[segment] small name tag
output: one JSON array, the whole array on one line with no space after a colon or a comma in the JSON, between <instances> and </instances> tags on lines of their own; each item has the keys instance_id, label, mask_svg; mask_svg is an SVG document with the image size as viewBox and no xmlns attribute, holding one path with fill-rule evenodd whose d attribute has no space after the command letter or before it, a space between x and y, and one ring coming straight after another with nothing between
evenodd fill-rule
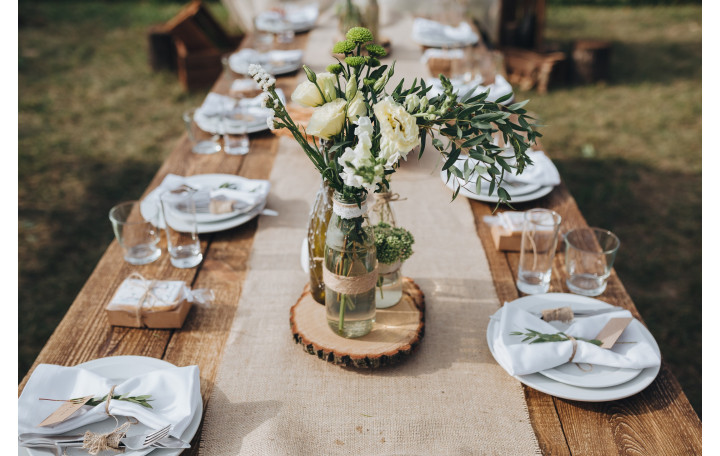
<instances>
[{"instance_id":1,"label":"small name tag","mask_svg":"<svg viewBox=\"0 0 720 456\"><path fill-rule=\"evenodd\" d=\"M62 422L66 420L90 400L94 397L91 395L75 400L64 400L62 405L50 415L41 422L38 426L51 426Z\"/></svg>"},{"instance_id":2,"label":"small name tag","mask_svg":"<svg viewBox=\"0 0 720 456\"><path fill-rule=\"evenodd\" d=\"M616 318L610 319L603 329L598 334L595 338L602 342L601 348L611 349L623 332L634 318L631 317L626 317L622 318Z\"/></svg>"}]
</instances>

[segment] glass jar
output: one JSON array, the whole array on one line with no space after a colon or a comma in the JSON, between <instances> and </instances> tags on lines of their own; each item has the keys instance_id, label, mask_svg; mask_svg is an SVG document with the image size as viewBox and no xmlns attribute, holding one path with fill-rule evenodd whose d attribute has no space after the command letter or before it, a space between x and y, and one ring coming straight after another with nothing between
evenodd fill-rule
<instances>
[{"instance_id":1,"label":"glass jar","mask_svg":"<svg viewBox=\"0 0 720 456\"><path fill-rule=\"evenodd\" d=\"M312 296L320 304L325 304L325 288L323 280L323 261L327 228L333 211L333 206L332 202L333 190L327 181L323 180L322 186L318 191L310 215L307 233L307 245L309 256L309 272L310 278L309 283Z\"/></svg>"},{"instance_id":2,"label":"glass jar","mask_svg":"<svg viewBox=\"0 0 720 456\"><path fill-rule=\"evenodd\" d=\"M369 333L372 329L375 318L375 288L377 279L375 238L367 216L367 200L364 196L360 206L357 202L345 199L336 192L333 196L333 212L327 230L324 260L323 279L325 283L325 294L326 316L328 324L335 333L343 337L350 338L360 337Z\"/></svg>"},{"instance_id":3,"label":"glass jar","mask_svg":"<svg viewBox=\"0 0 720 456\"><path fill-rule=\"evenodd\" d=\"M399 303L402 297L402 278L401 271L402 261L397 261L391 264L378 263L378 277L376 289L376 308L379 309L389 308Z\"/></svg>"},{"instance_id":4,"label":"glass jar","mask_svg":"<svg viewBox=\"0 0 720 456\"><path fill-rule=\"evenodd\" d=\"M336 5L336 11L338 19L338 26L340 34L344 36L350 28L357 27L364 27L369 29L375 39L375 42L379 42L380 38L379 33L379 6L377 0L337 0Z\"/></svg>"},{"instance_id":5,"label":"glass jar","mask_svg":"<svg viewBox=\"0 0 720 456\"><path fill-rule=\"evenodd\" d=\"M392 193L388 188L383 185L381 191L374 194L375 202L370 213L370 217L372 225L376 225L382 222L386 223L392 227L396 227L396 220L394 211L391 202L399 200L399 195L396 193Z\"/></svg>"}]
</instances>

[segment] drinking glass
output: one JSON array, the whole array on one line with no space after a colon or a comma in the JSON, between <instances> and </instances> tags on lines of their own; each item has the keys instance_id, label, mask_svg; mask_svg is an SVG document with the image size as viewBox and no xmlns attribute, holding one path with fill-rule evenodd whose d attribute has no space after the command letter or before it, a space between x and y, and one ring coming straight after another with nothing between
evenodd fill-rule
<instances>
[{"instance_id":1,"label":"drinking glass","mask_svg":"<svg viewBox=\"0 0 720 456\"><path fill-rule=\"evenodd\" d=\"M598 228L578 228L568 232L565 237L565 264L568 277L566 284L571 292L587 296L598 296L605 291L607 283L620 243L618 237L610 231Z\"/></svg>"},{"instance_id":2,"label":"drinking glass","mask_svg":"<svg viewBox=\"0 0 720 456\"><path fill-rule=\"evenodd\" d=\"M533 294L546 293L549 288L552 270L552 265L557 245L558 233L561 222L561 216L552 210L546 209L531 209L524 213L524 223L522 236L517 284L519 290L527 294Z\"/></svg>"},{"instance_id":3,"label":"drinking glass","mask_svg":"<svg viewBox=\"0 0 720 456\"><path fill-rule=\"evenodd\" d=\"M156 228L158 221L159 207L150 204L142 214L140 208L140 203L136 201L127 201L114 206L108 214L117 240L124 251L124 258L129 264L140 265L151 263L161 256L161 250L158 245L160 239Z\"/></svg>"},{"instance_id":4,"label":"drinking glass","mask_svg":"<svg viewBox=\"0 0 720 456\"><path fill-rule=\"evenodd\" d=\"M160 197L167 238L167 245L172 265L179 268L191 268L197 266L202 260L202 256L197 227L195 202L193 196L196 192L186 187L182 187L164 192Z\"/></svg>"},{"instance_id":5,"label":"drinking glass","mask_svg":"<svg viewBox=\"0 0 720 456\"><path fill-rule=\"evenodd\" d=\"M212 154L221 151L220 136L221 135L208 133L201 129L195 120L197 108L193 108L183 112L183 118L192 147L192 152L199 154Z\"/></svg>"}]
</instances>

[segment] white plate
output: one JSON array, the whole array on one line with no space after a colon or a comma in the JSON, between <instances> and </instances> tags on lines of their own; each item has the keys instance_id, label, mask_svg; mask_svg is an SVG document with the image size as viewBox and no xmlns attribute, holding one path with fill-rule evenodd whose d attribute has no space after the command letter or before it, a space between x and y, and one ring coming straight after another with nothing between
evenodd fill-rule
<instances>
[{"instance_id":1,"label":"white plate","mask_svg":"<svg viewBox=\"0 0 720 456\"><path fill-rule=\"evenodd\" d=\"M265 199L261 203L248 212L239 215L235 217L215 222L198 224L197 229L199 234L213 233L237 227L246 223L254 218L264 210L266 203Z\"/></svg>"},{"instance_id":2,"label":"white plate","mask_svg":"<svg viewBox=\"0 0 720 456\"><path fill-rule=\"evenodd\" d=\"M154 358L139 356L113 356L90 361L77 365L91 372L121 383L129 378L160 369L165 369L176 366L166 361ZM202 399L200 399L190 423L180 437L184 441L189 443L199 428L203 410ZM90 425L86 428L100 432L108 432L116 427L116 422L112 417L104 421ZM156 449L147 454L154 456L178 456L184 449ZM18 456L45 456L49 453L21 447L18 447ZM68 455L87 455L86 450L74 449L68 449ZM125 451L124 456L136 456L143 453L135 451Z\"/></svg>"},{"instance_id":3,"label":"white plate","mask_svg":"<svg viewBox=\"0 0 720 456\"><path fill-rule=\"evenodd\" d=\"M245 178L241 176L225 174L200 174L185 177L183 182L192 187L197 189L204 188L217 189L224 184L234 184L238 190L251 191L256 186L261 185L251 179ZM258 205L249 211L234 211L222 214L200 213L196 214L196 219L198 223L198 233L204 233L217 231L202 231L202 225L209 224L215 224L233 219L233 221L237 221L238 217L247 215L256 210ZM152 210L149 206L159 201L159 193L164 190L159 186L150 192L147 196L141 203L141 213L147 213ZM161 221L161 227L165 226Z\"/></svg>"},{"instance_id":4,"label":"white plate","mask_svg":"<svg viewBox=\"0 0 720 456\"><path fill-rule=\"evenodd\" d=\"M550 373L580 385L583 377L588 382L582 387L554 380L546 375L538 373L514 377L526 385L548 394L565 399L589 402L599 402L616 400L631 396L641 391L651 384L659 372L660 366L643 369L632 378L622 383L604 387L594 387L590 385L606 383L612 384L628 375L620 369L610 368L603 366L594 366L590 372L583 372L578 369L574 375L566 375L562 372ZM532 295L517 299L505 305L512 305L530 311L538 312L544 309L569 306L574 310L603 308L610 305L599 300L578 295L563 293L550 293L548 294ZM493 343L499 330L499 324L491 319L487 331L487 341L491 352L495 358ZM641 330L650 342L656 352L660 357L660 350L655 340L649 331L641 324Z\"/></svg>"},{"instance_id":5,"label":"white plate","mask_svg":"<svg viewBox=\"0 0 720 456\"><path fill-rule=\"evenodd\" d=\"M194 119L200 129L211 134L222 134L221 130L222 130L220 118L219 116L208 116L199 110L195 111ZM248 122L244 133L250 134L260 132L269 129L267 122L269 115L264 117L256 116L253 120ZM238 130L229 129L228 133L233 134L240 134L243 132Z\"/></svg>"},{"instance_id":6,"label":"white plate","mask_svg":"<svg viewBox=\"0 0 720 456\"><path fill-rule=\"evenodd\" d=\"M262 64L263 69L270 74L274 76L282 75L296 71L302 66L302 60L286 62L280 64L270 62ZM236 60L230 62L230 64L232 71L239 74L248 75L249 65L256 62L253 62Z\"/></svg>"},{"instance_id":7,"label":"white plate","mask_svg":"<svg viewBox=\"0 0 720 456\"><path fill-rule=\"evenodd\" d=\"M553 190L554 186L542 186L527 184L510 184L504 181L502 187L507 190L511 197L510 203L521 203L535 200L547 195ZM475 200L492 203L498 203L498 197L496 191L490 197L486 194L477 194L461 186L459 194ZM455 189L454 181L452 178L447 182L447 171L441 171L440 176L447 187L454 191ZM525 191L530 187L530 191Z\"/></svg>"}]
</instances>

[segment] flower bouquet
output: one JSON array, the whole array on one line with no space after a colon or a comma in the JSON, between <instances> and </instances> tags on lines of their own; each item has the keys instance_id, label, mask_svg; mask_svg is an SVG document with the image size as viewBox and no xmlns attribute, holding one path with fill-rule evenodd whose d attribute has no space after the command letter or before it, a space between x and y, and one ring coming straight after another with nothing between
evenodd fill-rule
<instances>
[{"instance_id":1,"label":"flower bouquet","mask_svg":"<svg viewBox=\"0 0 720 456\"><path fill-rule=\"evenodd\" d=\"M478 190L482 181L489 182L489 194L497 189L498 204L510 202L510 196L501 186L505 173L521 173L530 162L526 152L540 134L524 108L526 101L505 107L501 104L511 98L512 93L493 102L487 101L487 93L459 98L449 80L441 75L443 93L428 97L431 88L420 78L407 85L403 79L390 92L388 84L396 66L381 64L380 59L387 54L382 47L372 43L373 37L368 29L356 26L347 32L346 39L335 44L333 54L345 56L327 67L327 71L317 74L304 65L307 80L298 85L291 97L294 102L314 109L306 128L302 128L293 121L275 89L275 80L258 65L251 66L250 73L267 94L265 104L274 111L274 118L269 119L270 129L286 128L292 134L323 179L334 191L333 215L327 232L324 262L325 299L328 322L335 332L345 337L358 337L370 331L375 314L374 289L377 277L374 238L367 220L367 194L390 189L390 176L411 151L419 146L418 158L422 157L428 139L445 160L443 168L455 182L454 200L462 187L475 180ZM502 154L507 149L496 145L493 136L499 132L514 152L512 164ZM457 164L463 154L462 167Z\"/></svg>"}]
</instances>

